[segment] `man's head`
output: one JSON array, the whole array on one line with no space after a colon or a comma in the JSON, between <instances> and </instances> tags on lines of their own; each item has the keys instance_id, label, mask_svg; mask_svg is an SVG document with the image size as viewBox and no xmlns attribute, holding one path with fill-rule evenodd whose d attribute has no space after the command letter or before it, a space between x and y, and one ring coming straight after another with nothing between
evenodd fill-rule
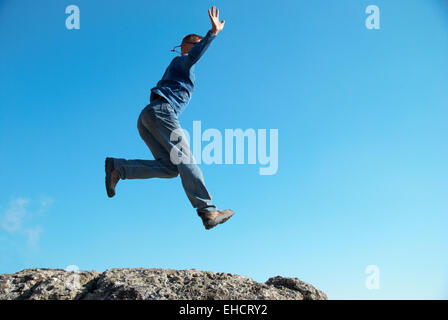
<instances>
[{"instance_id":1,"label":"man's head","mask_svg":"<svg viewBox=\"0 0 448 320\"><path fill-rule=\"evenodd\" d=\"M203 38L202 36L195 34L189 34L183 38L181 46L181 53L182 55L187 54L192 47Z\"/></svg>"}]
</instances>

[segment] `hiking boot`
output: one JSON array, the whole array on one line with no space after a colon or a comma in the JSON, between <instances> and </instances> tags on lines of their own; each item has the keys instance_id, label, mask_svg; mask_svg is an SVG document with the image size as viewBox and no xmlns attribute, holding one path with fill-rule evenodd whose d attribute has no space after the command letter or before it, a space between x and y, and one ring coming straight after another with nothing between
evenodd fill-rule
<instances>
[{"instance_id":1,"label":"hiking boot","mask_svg":"<svg viewBox=\"0 0 448 320\"><path fill-rule=\"evenodd\" d=\"M114 168L114 165L113 158L106 158L105 163L105 168L106 176L105 181L106 185L106 189L108 197L112 198L115 194L115 187L118 182L120 179L118 171Z\"/></svg>"},{"instance_id":2,"label":"hiking boot","mask_svg":"<svg viewBox=\"0 0 448 320\"><path fill-rule=\"evenodd\" d=\"M220 210L212 212L208 212L200 215L202 219L204 227L208 230L214 227L219 224L226 222L229 219L234 215L233 211L229 209L225 209L227 210L220 211Z\"/></svg>"}]
</instances>

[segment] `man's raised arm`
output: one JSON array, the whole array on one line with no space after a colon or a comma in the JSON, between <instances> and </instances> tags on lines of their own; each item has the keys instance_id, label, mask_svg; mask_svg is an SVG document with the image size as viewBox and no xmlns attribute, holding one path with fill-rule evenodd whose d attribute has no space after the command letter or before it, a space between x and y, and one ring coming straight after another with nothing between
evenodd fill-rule
<instances>
[{"instance_id":1,"label":"man's raised arm","mask_svg":"<svg viewBox=\"0 0 448 320\"><path fill-rule=\"evenodd\" d=\"M212 10L208 9L208 13L211 21L212 27L207 33L205 37L200 41L193 46L188 53L188 63L190 67L196 63L201 57L205 52L211 43L223 28L226 20L219 21L219 9L215 8L215 6L212 6Z\"/></svg>"}]
</instances>

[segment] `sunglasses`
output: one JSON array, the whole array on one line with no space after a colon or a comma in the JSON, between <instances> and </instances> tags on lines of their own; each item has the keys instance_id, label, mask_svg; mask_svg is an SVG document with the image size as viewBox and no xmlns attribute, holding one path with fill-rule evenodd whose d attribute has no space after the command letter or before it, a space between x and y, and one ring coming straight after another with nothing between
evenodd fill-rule
<instances>
[{"instance_id":1,"label":"sunglasses","mask_svg":"<svg viewBox=\"0 0 448 320\"><path fill-rule=\"evenodd\" d=\"M182 44L181 45L175 46L171 51L171 52L175 52L181 54L181 52L174 50L177 48L182 46ZM184 42L183 44L190 44L194 45L199 42L199 41L197 42Z\"/></svg>"}]
</instances>

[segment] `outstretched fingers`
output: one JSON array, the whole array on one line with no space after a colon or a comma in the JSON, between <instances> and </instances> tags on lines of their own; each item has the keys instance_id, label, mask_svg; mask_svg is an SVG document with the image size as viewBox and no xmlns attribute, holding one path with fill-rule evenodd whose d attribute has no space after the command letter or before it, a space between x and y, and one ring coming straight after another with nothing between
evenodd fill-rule
<instances>
[{"instance_id":1,"label":"outstretched fingers","mask_svg":"<svg viewBox=\"0 0 448 320\"><path fill-rule=\"evenodd\" d=\"M208 10L210 18L218 17L219 15L219 9L218 9L214 6L212 6L211 11L209 8Z\"/></svg>"},{"instance_id":2,"label":"outstretched fingers","mask_svg":"<svg viewBox=\"0 0 448 320\"><path fill-rule=\"evenodd\" d=\"M209 16L211 21L213 30L217 31L218 32L222 30L224 26L225 20L219 21L219 9L214 6L212 6L211 10L209 7L208 12Z\"/></svg>"}]
</instances>

